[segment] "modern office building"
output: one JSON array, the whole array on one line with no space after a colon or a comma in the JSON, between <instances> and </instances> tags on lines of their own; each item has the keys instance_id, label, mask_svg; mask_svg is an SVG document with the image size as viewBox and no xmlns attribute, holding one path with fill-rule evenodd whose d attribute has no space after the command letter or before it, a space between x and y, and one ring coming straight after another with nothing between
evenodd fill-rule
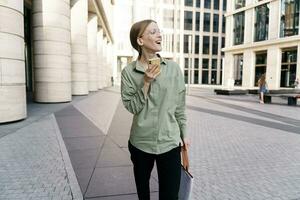
<instances>
[{"instance_id":1,"label":"modern office building","mask_svg":"<svg viewBox=\"0 0 300 200\"><path fill-rule=\"evenodd\" d=\"M112 17L114 1L88 0L8 0L0 1L0 118L0 123L14 121L26 118L26 97L32 94L34 101L42 103L51 103L68 102L72 100L72 95L86 95L91 91L95 91L106 86L110 85L112 73L112 60L113 50Z\"/></svg>"},{"instance_id":2,"label":"modern office building","mask_svg":"<svg viewBox=\"0 0 300 200\"><path fill-rule=\"evenodd\" d=\"M225 39L225 20L224 15L226 8L226 0L147 0L143 1L133 0L116 3L115 32L118 36L115 36L116 42L117 69L118 79L119 80L121 70L127 63L136 58L136 55L131 47L129 39L129 30L132 24L137 21L150 18L156 20L163 32L162 34L163 38L162 45L163 50L161 54L164 58L172 59L179 63L185 76L186 83L190 79L190 83L196 85L214 85L221 84L222 80L222 57L221 48L224 47ZM189 67L190 65L190 78L188 76Z\"/></svg>"},{"instance_id":3,"label":"modern office building","mask_svg":"<svg viewBox=\"0 0 300 200\"><path fill-rule=\"evenodd\" d=\"M281 89L294 87L294 82L296 78L300 76L300 59L299 55L300 49L299 20L300 0L234 0L228 2L226 18L226 44L224 50L225 54L224 69L224 83L225 88L230 89L238 88L249 89L256 88L258 79L261 75L265 73L269 89Z\"/></svg>"}]
</instances>

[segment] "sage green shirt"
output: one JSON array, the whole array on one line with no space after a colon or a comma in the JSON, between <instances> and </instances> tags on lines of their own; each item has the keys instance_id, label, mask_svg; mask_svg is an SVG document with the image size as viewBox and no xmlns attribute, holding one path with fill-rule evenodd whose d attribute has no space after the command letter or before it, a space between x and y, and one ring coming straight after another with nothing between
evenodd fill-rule
<instances>
[{"instance_id":1,"label":"sage green shirt","mask_svg":"<svg viewBox=\"0 0 300 200\"><path fill-rule=\"evenodd\" d=\"M185 94L185 85L182 73L177 63L167 60L161 58L161 74L153 81L152 81L147 95L144 94L144 79L143 79L145 70L143 66L139 65L139 62L135 61L131 63L122 70L121 83L121 95L123 103L126 109L134 115L129 139L132 145L141 150L148 153L157 154L165 153L179 145L181 138L185 138L186 134Z\"/></svg>"}]
</instances>

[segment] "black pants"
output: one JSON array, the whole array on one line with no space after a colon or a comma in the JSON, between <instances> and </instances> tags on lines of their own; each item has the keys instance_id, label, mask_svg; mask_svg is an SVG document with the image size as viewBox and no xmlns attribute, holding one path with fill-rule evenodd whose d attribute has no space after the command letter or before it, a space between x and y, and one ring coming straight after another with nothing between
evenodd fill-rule
<instances>
[{"instance_id":1,"label":"black pants","mask_svg":"<svg viewBox=\"0 0 300 200\"><path fill-rule=\"evenodd\" d=\"M180 183L181 173L181 166L180 147L175 148L165 153L157 155L144 152L136 148L129 142L128 144L132 162L133 162L133 167L136 186L139 200L150 200L150 190L149 183L152 169L156 160L159 183L159 200L178 200L178 195Z\"/></svg>"}]
</instances>

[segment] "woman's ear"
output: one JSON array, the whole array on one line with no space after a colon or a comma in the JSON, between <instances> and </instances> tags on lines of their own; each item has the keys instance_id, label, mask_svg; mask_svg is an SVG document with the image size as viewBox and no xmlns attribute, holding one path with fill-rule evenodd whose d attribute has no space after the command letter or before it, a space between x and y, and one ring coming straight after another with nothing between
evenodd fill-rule
<instances>
[{"instance_id":1,"label":"woman's ear","mask_svg":"<svg viewBox=\"0 0 300 200\"><path fill-rule=\"evenodd\" d=\"M137 42L139 46L143 46L143 39L139 37L138 39L137 37Z\"/></svg>"}]
</instances>

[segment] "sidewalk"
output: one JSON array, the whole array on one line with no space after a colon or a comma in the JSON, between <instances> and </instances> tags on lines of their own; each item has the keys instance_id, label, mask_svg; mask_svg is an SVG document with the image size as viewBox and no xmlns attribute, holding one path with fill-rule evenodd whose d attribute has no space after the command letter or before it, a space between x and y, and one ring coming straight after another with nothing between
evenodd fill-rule
<instances>
[{"instance_id":1,"label":"sidewalk","mask_svg":"<svg viewBox=\"0 0 300 200\"><path fill-rule=\"evenodd\" d=\"M93 93L86 97L76 97L72 103L60 104L29 104L29 119L19 122L0 126L0 199L8 200L15 199L74 199L107 200L137 200L131 164L127 147L128 136L132 117L130 113L125 110L120 100L120 95L117 88L112 88ZM263 105L258 103L257 96L216 96L208 89L192 89L187 99L188 131L192 143L190 151L191 167L191 172L195 177L194 181L193 200L240 200L263 200L267 199L294 200L300 199L300 121L299 106L291 107L282 104L280 100L276 103ZM157 175L154 169L151 179L151 190L152 200L158 200Z\"/></svg>"}]
</instances>

